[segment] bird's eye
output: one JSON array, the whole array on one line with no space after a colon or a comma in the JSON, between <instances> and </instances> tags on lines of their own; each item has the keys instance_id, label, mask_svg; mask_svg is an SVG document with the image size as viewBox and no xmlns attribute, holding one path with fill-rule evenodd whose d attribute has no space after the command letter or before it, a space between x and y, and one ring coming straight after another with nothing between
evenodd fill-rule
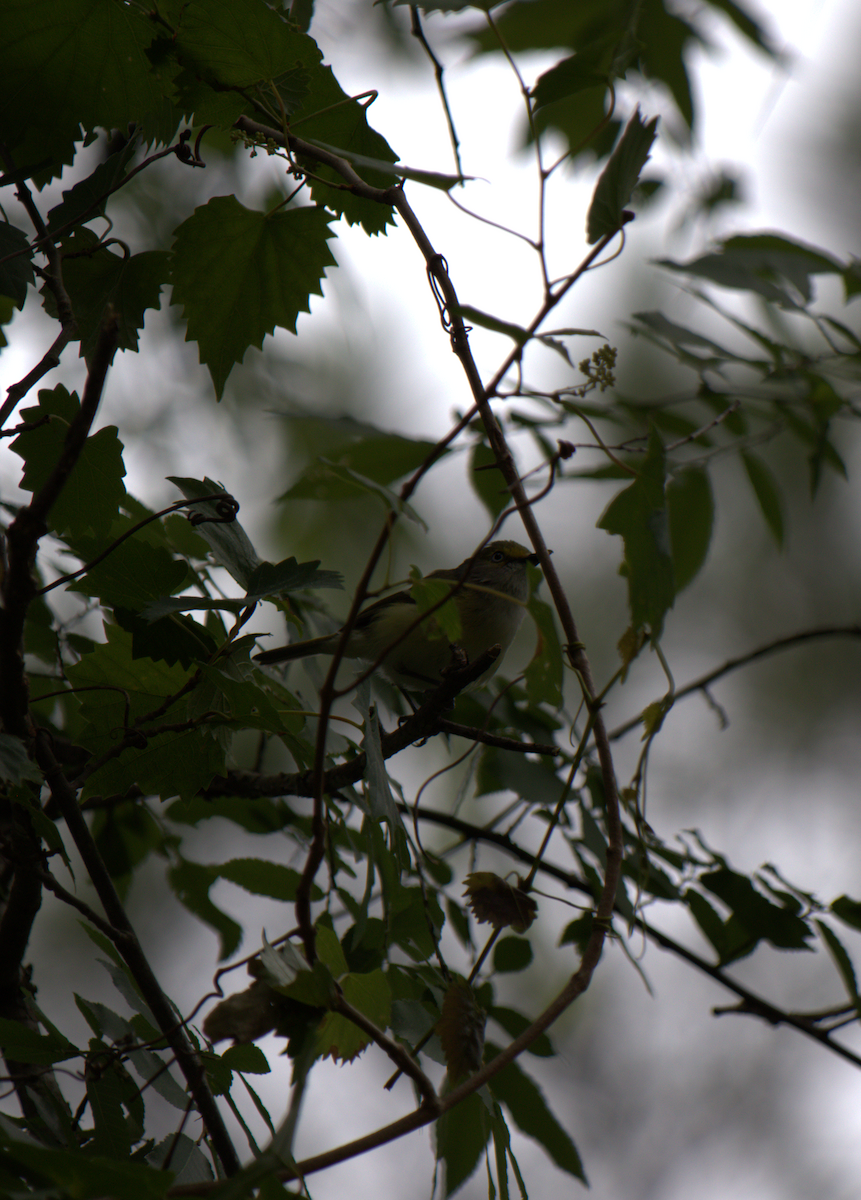
<instances>
[{"instance_id":1,"label":"bird's eye","mask_svg":"<svg viewBox=\"0 0 861 1200\"><path fill-rule=\"evenodd\" d=\"M503 561L506 557L505 553L500 550L496 550L491 556L491 562L499 562Z\"/></svg>"}]
</instances>

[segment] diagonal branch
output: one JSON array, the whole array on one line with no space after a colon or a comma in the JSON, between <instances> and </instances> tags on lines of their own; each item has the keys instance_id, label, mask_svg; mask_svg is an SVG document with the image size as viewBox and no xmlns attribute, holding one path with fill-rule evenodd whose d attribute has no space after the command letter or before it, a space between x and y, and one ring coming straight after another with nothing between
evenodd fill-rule
<instances>
[{"instance_id":1,"label":"diagonal branch","mask_svg":"<svg viewBox=\"0 0 861 1200\"><path fill-rule=\"evenodd\" d=\"M349 1003L344 996L339 994L332 1005L333 1009L349 1019L383 1050L400 1071L412 1078L423 1098L422 1107L435 1115L440 1112L438 1097L432 1084L408 1050L399 1043L390 1038L359 1010Z\"/></svg>"},{"instance_id":2,"label":"diagonal branch","mask_svg":"<svg viewBox=\"0 0 861 1200\"><path fill-rule=\"evenodd\" d=\"M20 381L8 389L7 398L0 409L0 428L4 424L26 392L45 374L59 364L61 352L67 343L78 338L78 328L69 297L62 280L62 256L56 244L47 239L44 251L48 264L48 269L44 274L46 286L53 296L56 303L61 330L55 341L34 369ZM47 228L26 182L22 177L16 188L17 197L27 213L40 239L47 237ZM10 172L15 172L15 163L7 147L0 144L0 158Z\"/></svg>"},{"instance_id":3,"label":"diagonal branch","mask_svg":"<svg viewBox=\"0 0 861 1200\"><path fill-rule=\"evenodd\" d=\"M104 324L99 335L82 397L81 407L69 426L59 458L48 478L26 507L21 509L7 531L8 553L8 568L3 588L3 610L0 616L0 677L5 682L0 694L0 719L7 730L25 737L28 703L21 650L25 617L36 592L32 567L39 541L46 532L48 515L76 465L98 409L107 373L117 342L117 321L113 315Z\"/></svg>"},{"instance_id":4,"label":"diagonal branch","mask_svg":"<svg viewBox=\"0 0 861 1200\"><path fill-rule=\"evenodd\" d=\"M163 991L142 949L78 804L75 793L54 757L46 734L40 732L36 739L35 754L56 804L79 851L106 915L114 931L113 939L129 968L174 1055L225 1172L230 1176L239 1170L239 1160L205 1076L205 1072L184 1031L181 1021Z\"/></svg>"},{"instance_id":5,"label":"diagonal branch","mask_svg":"<svg viewBox=\"0 0 861 1200\"><path fill-rule=\"evenodd\" d=\"M861 638L861 624L845 626L823 627L803 631L777 639L742 655L729 660L720 666L673 692L673 703L697 692L705 692L714 682L733 671L756 661L773 653L799 645L809 641L834 638ZM612 740L618 740L642 724L642 714L611 730L609 735Z\"/></svg>"},{"instance_id":6,"label":"diagonal branch","mask_svg":"<svg viewBox=\"0 0 861 1200\"><path fill-rule=\"evenodd\" d=\"M861 1067L861 1056L834 1040L827 1031L817 1027L810 1019L780 1008L735 981L723 968L716 966L681 944L640 917L635 915L633 922L635 927L662 948L682 959L738 997L740 1003L735 1009L713 1010L717 1016L727 1012L749 1013L760 1017L775 1026L786 1025L811 1038L855 1066ZM479 842L492 845L524 864L533 865L536 856L511 839L509 835L480 827L444 812L422 809L419 815L422 820L450 829L462 835L464 841ZM579 891L591 899L593 895L592 887L577 874L542 860L538 865L538 871L571 889ZM405 803L398 806L405 815L412 811Z\"/></svg>"}]
</instances>

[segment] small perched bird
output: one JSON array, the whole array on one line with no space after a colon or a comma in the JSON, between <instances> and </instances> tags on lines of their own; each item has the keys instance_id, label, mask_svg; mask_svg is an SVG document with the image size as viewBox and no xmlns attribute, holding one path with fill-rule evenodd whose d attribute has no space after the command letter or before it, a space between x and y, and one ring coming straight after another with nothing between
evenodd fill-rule
<instances>
[{"instance_id":1,"label":"small perched bird","mask_svg":"<svg viewBox=\"0 0 861 1200\"><path fill-rule=\"evenodd\" d=\"M461 635L456 645L471 662L492 646L499 645L502 651L492 666L473 686L480 686L494 673L520 626L528 596L527 562L537 566L538 556L512 540L493 541L455 568L434 570L426 578L452 582L453 598L461 621ZM410 591L402 591L372 603L360 612L344 648L345 657L374 662L381 659L381 669L393 683L407 690L426 690L441 683L444 670L453 663L452 645L444 636L431 636L436 625L432 613L410 630L419 613ZM256 662L266 665L319 654L334 655L341 637L340 632L297 642L255 655Z\"/></svg>"}]
</instances>

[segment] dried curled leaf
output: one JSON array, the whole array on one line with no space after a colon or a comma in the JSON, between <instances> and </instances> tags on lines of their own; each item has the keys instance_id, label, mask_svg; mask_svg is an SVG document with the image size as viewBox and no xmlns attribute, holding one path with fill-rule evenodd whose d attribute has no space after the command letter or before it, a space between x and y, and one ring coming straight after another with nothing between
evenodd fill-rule
<instances>
[{"instance_id":1,"label":"dried curled leaf","mask_svg":"<svg viewBox=\"0 0 861 1200\"><path fill-rule=\"evenodd\" d=\"M490 923L497 929L509 926L517 933L522 933L531 926L537 914L537 902L520 886L514 886L492 872L474 872L466 877L464 895L478 923Z\"/></svg>"},{"instance_id":2,"label":"dried curled leaf","mask_svg":"<svg viewBox=\"0 0 861 1200\"><path fill-rule=\"evenodd\" d=\"M235 1044L250 1043L274 1029L278 1015L277 994L264 980L257 980L243 992L234 994L221 1001L203 1020L203 1031L213 1044L230 1037Z\"/></svg>"},{"instance_id":3,"label":"dried curled leaf","mask_svg":"<svg viewBox=\"0 0 861 1200\"><path fill-rule=\"evenodd\" d=\"M464 979L455 979L447 990L442 1007L442 1013L435 1027L443 1049L450 1081L453 1085L462 1075L470 1075L480 1068L483 1056L486 1013L477 1003L474 991Z\"/></svg>"}]
</instances>

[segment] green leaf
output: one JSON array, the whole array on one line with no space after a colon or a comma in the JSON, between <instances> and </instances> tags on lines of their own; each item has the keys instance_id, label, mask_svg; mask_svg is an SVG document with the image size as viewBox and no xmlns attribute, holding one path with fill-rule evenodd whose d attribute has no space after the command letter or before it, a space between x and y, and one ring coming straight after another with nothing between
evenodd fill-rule
<instances>
[{"instance_id":1,"label":"green leaf","mask_svg":"<svg viewBox=\"0 0 861 1200\"><path fill-rule=\"evenodd\" d=\"M97 847L119 893L124 896L130 884L135 868L153 853L164 853L164 832L145 804L134 801L119 804L96 813L93 822L92 833Z\"/></svg>"},{"instance_id":2,"label":"green leaf","mask_svg":"<svg viewBox=\"0 0 861 1200\"><path fill-rule=\"evenodd\" d=\"M385 1030L391 1022L391 994L387 980L382 970L376 970L366 974L349 974L341 978L339 983L345 999L354 1007L373 1022L378 1029ZM348 1062L356 1058L368 1044L370 1039L361 1029L346 1017L336 1012L330 1012L324 1017L317 1034L318 1051L323 1057L330 1056L337 1061Z\"/></svg>"},{"instance_id":3,"label":"green leaf","mask_svg":"<svg viewBox=\"0 0 861 1200\"><path fill-rule=\"evenodd\" d=\"M298 64L309 65L320 60L320 52L313 40L293 27L280 12L256 0L232 0L227 6L220 0L194 0L183 7L175 39L177 51L184 66L219 88L246 88L255 83L274 80Z\"/></svg>"},{"instance_id":4,"label":"green leaf","mask_svg":"<svg viewBox=\"0 0 861 1200\"><path fill-rule=\"evenodd\" d=\"M749 363L755 365L756 360L741 356L737 353L696 332L669 320L661 312L649 311L634 313L631 329L634 334L646 337L677 358L679 362L699 370L709 367L718 367L727 362ZM705 352L700 354L695 351Z\"/></svg>"},{"instance_id":5,"label":"green leaf","mask_svg":"<svg viewBox=\"0 0 861 1200\"><path fill-rule=\"evenodd\" d=\"M141 1016L151 1030L154 1037L157 1033L157 1025L154 1017L142 997L127 965L112 942L101 932L82 920L79 925L83 932L106 957L98 960L108 973L116 989L133 1011Z\"/></svg>"},{"instance_id":6,"label":"green leaf","mask_svg":"<svg viewBox=\"0 0 861 1200\"><path fill-rule=\"evenodd\" d=\"M360 685L361 698L356 696L365 718L365 733L361 743L367 757L365 793L372 818L378 821L385 821L393 831L402 827L402 821L388 775L381 748L381 734L379 718L376 708L370 708L367 703L370 693L370 680Z\"/></svg>"},{"instance_id":7,"label":"green leaf","mask_svg":"<svg viewBox=\"0 0 861 1200\"><path fill-rule=\"evenodd\" d=\"M427 526L412 506L404 502L394 490L343 465L320 458L282 498L287 499L310 499L328 501L339 499L355 500L362 496L372 497L380 501L385 508L404 515L427 530Z\"/></svg>"},{"instance_id":8,"label":"green leaf","mask_svg":"<svg viewBox=\"0 0 861 1200\"><path fill-rule=\"evenodd\" d=\"M522 1132L539 1142L557 1166L585 1183L586 1179L579 1155L570 1137L551 1112L538 1086L520 1067L516 1062L511 1062L491 1079L488 1085L494 1096L506 1106L515 1122ZM500 1049L488 1043L487 1061L491 1061Z\"/></svg>"},{"instance_id":9,"label":"green leaf","mask_svg":"<svg viewBox=\"0 0 861 1200\"><path fill-rule=\"evenodd\" d=\"M99 598L105 606L126 608L135 611L144 607L147 601L179 589L190 575L187 563L174 557L165 546L152 544L145 536L132 536L117 546L99 563L70 585L70 590ZM108 548L103 542L79 537L75 539L75 549L82 558L91 560ZM119 538L131 522L116 522L110 532L111 540Z\"/></svg>"},{"instance_id":10,"label":"green leaf","mask_svg":"<svg viewBox=\"0 0 861 1200\"><path fill-rule=\"evenodd\" d=\"M487 1108L480 1095L473 1092L454 1108L444 1113L435 1124L436 1158L445 1165L445 1185L443 1196L448 1198L472 1175L479 1163L490 1136L489 1117Z\"/></svg>"},{"instance_id":11,"label":"green leaf","mask_svg":"<svg viewBox=\"0 0 861 1200\"><path fill-rule=\"evenodd\" d=\"M334 979L339 980L348 973L348 964L339 940L333 929L322 921L317 926L316 930L315 947L319 960L325 964Z\"/></svg>"},{"instance_id":12,"label":"green leaf","mask_svg":"<svg viewBox=\"0 0 861 1200\"><path fill-rule=\"evenodd\" d=\"M693 918L707 939L718 953L719 958L723 961L727 948L727 938L725 924L722 918L709 902L698 892L689 887L683 894L683 901L688 907Z\"/></svg>"},{"instance_id":13,"label":"green leaf","mask_svg":"<svg viewBox=\"0 0 861 1200\"><path fill-rule=\"evenodd\" d=\"M147 137L163 127L171 109L165 102L160 78L146 54L159 26L138 9L115 1L65 0L59 9L54 0L6 0L4 7L4 68L0 82L0 140L14 150L18 165L52 160L50 169L36 175L38 185L53 176L79 134L79 123L88 131L98 128L125 129L131 124L143 125ZM21 121L22 103L26 102L27 121ZM167 126L176 127L175 114Z\"/></svg>"},{"instance_id":14,"label":"green leaf","mask_svg":"<svg viewBox=\"0 0 861 1200\"><path fill-rule=\"evenodd\" d=\"M333 235L329 228L332 216L319 207L280 209L268 214L247 209L232 196L214 197L178 227L173 248L173 304L181 305L188 324L187 340L197 340L201 362L208 364L218 399L234 363L241 362L250 345L262 349L263 339L279 326L295 333L298 313L310 311L310 295L320 294L326 267L337 265L325 241Z\"/></svg>"},{"instance_id":15,"label":"green leaf","mask_svg":"<svg viewBox=\"0 0 861 1200\"><path fill-rule=\"evenodd\" d=\"M488 1016L502 1027L512 1040L529 1028L532 1023L531 1019L516 1010L497 1005L490 1008ZM527 1047L527 1052L539 1057L554 1057L556 1052L547 1033L542 1033Z\"/></svg>"},{"instance_id":16,"label":"green leaf","mask_svg":"<svg viewBox=\"0 0 861 1200\"><path fill-rule=\"evenodd\" d=\"M222 500L211 500L189 505L189 513L208 518L196 525L197 531L209 546L218 563L247 591L250 582L261 565L261 561L250 539L239 522L235 518L225 521L221 519ZM221 492L228 494L221 485L208 478L201 481L184 477L168 477L188 500Z\"/></svg>"},{"instance_id":17,"label":"green leaf","mask_svg":"<svg viewBox=\"0 0 861 1200\"><path fill-rule=\"evenodd\" d=\"M16 785L12 784L4 789L8 799L14 805L18 805L26 811L28 820L32 823L33 830L44 843L50 853L59 855L72 875L72 866L61 836L61 823L54 822L39 802L39 791L27 782ZM12 735L0 735L0 744L5 737ZM30 676L31 686L35 677ZM35 778L32 782L41 782ZM11 769L16 769L14 762ZM8 757L6 763L9 770Z\"/></svg>"},{"instance_id":18,"label":"green leaf","mask_svg":"<svg viewBox=\"0 0 861 1200\"><path fill-rule=\"evenodd\" d=\"M284 830L291 822L291 810L285 801L262 797L254 799L244 798L240 802L231 797L207 797L197 796L187 801L175 801L167 807L166 814L172 822L197 826L203 821L215 818L234 823L251 834L265 834Z\"/></svg>"},{"instance_id":19,"label":"green leaf","mask_svg":"<svg viewBox=\"0 0 861 1200\"><path fill-rule=\"evenodd\" d=\"M501 1108L495 1101L491 1122L491 1127L493 1135L497 1177L500 1191L500 1200L510 1200L510 1195L508 1187L508 1155L515 1162L510 1145L510 1136ZM495 1195L488 1159L488 1175L490 1200L495 1200Z\"/></svg>"},{"instance_id":20,"label":"green leaf","mask_svg":"<svg viewBox=\"0 0 861 1200\"><path fill-rule=\"evenodd\" d=\"M118 349L137 351L139 334L143 327L147 310L157 310L160 306L161 289L168 283L170 256L166 251L150 250L133 256L122 256L103 246L98 246L89 230L64 243L65 252L63 280L72 302L80 334L82 355L90 362L108 307L117 318ZM53 315L55 310L50 291L46 293L46 309ZM87 244L92 237L93 245Z\"/></svg>"},{"instance_id":21,"label":"green leaf","mask_svg":"<svg viewBox=\"0 0 861 1200\"><path fill-rule=\"evenodd\" d=\"M232 1045L222 1053L221 1058L233 1071L256 1074L267 1074L272 1071L263 1051L257 1046L253 1044Z\"/></svg>"},{"instance_id":22,"label":"green leaf","mask_svg":"<svg viewBox=\"0 0 861 1200\"><path fill-rule=\"evenodd\" d=\"M14 302L10 298L0 295L0 350L4 349L9 344L2 327L11 324L14 314L15 306Z\"/></svg>"},{"instance_id":23,"label":"green leaf","mask_svg":"<svg viewBox=\"0 0 861 1200\"><path fill-rule=\"evenodd\" d=\"M48 517L49 528L58 534L106 536L125 495L122 448L115 425L97 430L86 439L81 453ZM80 411L78 396L59 385L51 391L39 390L39 406L21 411L22 420L33 424L48 418L46 423L19 435L10 447L25 463L21 486L26 491L37 493L52 474L61 455L70 424Z\"/></svg>"},{"instance_id":24,"label":"green leaf","mask_svg":"<svg viewBox=\"0 0 861 1200\"><path fill-rule=\"evenodd\" d=\"M289 941L282 942L277 949L271 946L264 933L262 938L263 948L258 957L263 968L257 977L264 979L272 988L283 989L291 987L300 974L310 974L308 962L301 951Z\"/></svg>"},{"instance_id":25,"label":"green leaf","mask_svg":"<svg viewBox=\"0 0 861 1200\"><path fill-rule=\"evenodd\" d=\"M389 916L389 935L392 942L402 947L416 961L427 961L435 952L435 941L431 929L438 935L445 919L436 893L429 893L426 900L420 888L404 886L392 895Z\"/></svg>"},{"instance_id":26,"label":"green leaf","mask_svg":"<svg viewBox=\"0 0 861 1200\"><path fill-rule=\"evenodd\" d=\"M474 324L509 337L519 346L525 345L534 335L522 326L504 321L499 318L468 305L462 305L457 308L457 313L465 322Z\"/></svg>"},{"instance_id":27,"label":"green leaf","mask_svg":"<svg viewBox=\"0 0 861 1200\"><path fill-rule=\"evenodd\" d=\"M378 484L391 484L418 469L433 455L435 462L449 453L430 441L410 438L350 417L324 418L279 414L286 422L290 446L301 445L314 459L347 468ZM304 488L301 480L282 495L281 499L303 498L329 500L355 498L355 489L351 484L339 490L336 481L325 491L321 491L317 481L312 488Z\"/></svg>"},{"instance_id":28,"label":"green leaf","mask_svg":"<svg viewBox=\"0 0 861 1200\"><path fill-rule=\"evenodd\" d=\"M46 1066L81 1055L81 1051L65 1038L57 1033L42 1034L20 1022L5 1018L0 1018L0 1043L7 1058L24 1063L31 1063Z\"/></svg>"},{"instance_id":29,"label":"green leaf","mask_svg":"<svg viewBox=\"0 0 861 1200\"><path fill-rule=\"evenodd\" d=\"M280 498L285 500L308 499L323 501L355 500L358 494L369 494L382 499L387 507L408 512L413 512L387 485L411 472L423 463L433 449L433 443L415 442L391 436L377 442L354 445L339 455L337 460L322 456L304 472L300 479Z\"/></svg>"},{"instance_id":30,"label":"green leaf","mask_svg":"<svg viewBox=\"0 0 861 1200\"><path fill-rule=\"evenodd\" d=\"M614 30L607 35L579 49L577 53L561 60L538 78L532 92L536 110L586 90L602 86L606 87L610 81L610 74L618 39L618 32Z\"/></svg>"},{"instance_id":31,"label":"green leaf","mask_svg":"<svg viewBox=\"0 0 861 1200\"><path fill-rule=\"evenodd\" d=\"M563 678L563 653L552 606L542 600L533 592L527 606L530 615L535 623L538 639L534 653L525 671L525 686L530 705L546 704L555 709L560 708L563 702L562 688Z\"/></svg>"},{"instance_id":32,"label":"green leaf","mask_svg":"<svg viewBox=\"0 0 861 1200\"><path fill-rule=\"evenodd\" d=\"M28 286L34 284L35 279L32 262L33 252L30 248L28 237L23 231L5 221L0 223L0 283L0 296L7 297L12 300L17 308L22 308L27 294Z\"/></svg>"},{"instance_id":33,"label":"green leaf","mask_svg":"<svg viewBox=\"0 0 861 1200\"><path fill-rule=\"evenodd\" d=\"M778 547L782 548L784 541L784 526L782 498L773 474L763 459L746 450L742 455L742 461L761 512Z\"/></svg>"},{"instance_id":34,"label":"green leaf","mask_svg":"<svg viewBox=\"0 0 861 1200\"><path fill-rule=\"evenodd\" d=\"M343 589L343 576L338 572L317 570L320 561L298 563L294 556L275 564L263 561L252 573L248 583L248 594L245 601L249 604L252 598L276 595L307 588L320 588Z\"/></svg>"},{"instance_id":35,"label":"green leaf","mask_svg":"<svg viewBox=\"0 0 861 1200\"><path fill-rule=\"evenodd\" d=\"M72 1197L132 1196L137 1200L161 1200L174 1178L172 1172L154 1169L142 1163L133 1161L116 1161L103 1157L84 1154L80 1149L60 1150L32 1141L13 1139L5 1129L0 1137L5 1144L4 1155L8 1163L40 1183L54 1186L43 1187L42 1194ZM20 1190L21 1195L32 1194Z\"/></svg>"},{"instance_id":36,"label":"green leaf","mask_svg":"<svg viewBox=\"0 0 861 1200\"><path fill-rule=\"evenodd\" d=\"M676 592L681 591L695 578L704 564L710 545L714 522L714 501L708 474L704 469L692 467L677 473L668 483L666 495Z\"/></svg>"},{"instance_id":37,"label":"green leaf","mask_svg":"<svg viewBox=\"0 0 861 1200\"><path fill-rule=\"evenodd\" d=\"M219 877L218 868L195 863L182 859L168 870L168 882L182 905L211 927L218 934L220 943L219 961L224 961L236 951L241 943L244 931L241 926L212 902L209 897L209 890Z\"/></svg>"},{"instance_id":38,"label":"green leaf","mask_svg":"<svg viewBox=\"0 0 861 1200\"><path fill-rule=\"evenodd\" d=\"M784 308L795 310L808 305L813 293L812 276L819 274L843 274L845 266L825 251L777 234L767 232L734 236L720 243L717 250L685 263L661 259L658 264L670 270L705 279L724 287L755 293Z\"/></svg>"},{"instance_id":39,"label":"green leaf","mask_svg":"<svg viewBox=\"0 0 861 1200\"><path fill-rule=\"evenodd\" d=\"M486 442L476 441L471 448L468 478L475 492L494 521L510 502L510 494L497 464L496 456Z\"/></svg>"},{"instance_id":40,"label":"green leaf","mask_svg":"<svg viewBox=\"0 0 861 1200\"><path fill-rule=\"evenodd\" d=\"M103 1070L93 1073L87 1082L87 1099L92 1113L94 1129L92 1141L93 1153L111 1159L123 1160L128 1157L131 1146L131 1132L127 1125L123 1110L123 1098L124 1094L122 1069L115 1062ZM90 1049L104 1052L107 1048L104 1044L94 1040Z\"/></svg>"},{"instance_id":41,"label":"green leaf","mask_svg":"<svg viewBox=\"0 0 861 1200\"><path fill-rule=\"evenodd\" d=\"M807 943L812 934L811 928L804 920L785 908L774 904L755 889L750 879L726 867L700 875L699 883L723 901L731 911L734 924L728 927L741 941L742 933L746 938L744 953L749 953L757 941L764 939L779 949L809 949ZM732 957L740 956L737 951ZM724 964L728 959L722 956Z\"/></svg>"},{"instance_id":42,"label":"green leaf","mask_svg":"<svg viewBox=\"0 0 861 1200\"><path fill-rule=\"evenodd\" d=\"M271 698L252 678L237 678L238 672L236 665L222 658L213 665L206 665L201 668L201 686L197 689L194 705L196 712L221 712L225 722L231 727L241 730L259 729L275 734L284 733L286 723L284 710L276 707Z\"/></svg>"},{"instance_id":43,"label":"green leaf","mask_svg":"<svg viewBox=\"0 0 861 1200\"><path fill-rule=\"evenodd\" d=\"M211 868L218 877L225 879L241 887L252 894L266 896L286 902L294 901L301 877L300 873L293 869L278 863L256 858L242 858L231 860ZM314 885L312 889L312 900L322 900L323 894L318 886Z\"/></svg>"},{"instance_id":44,"label":"green leaf","mask_svg":"<svg viewBox=\"0 0 861 1200\"><path fill-rule=\"evenodd\" d=\"M169 1170L176 1185L212 1184L214 1177L210 1161L193 1139L184 1134L172 1134L159 1141L146 1156L146 1161L152 1167L159 1170Z\"/></svg>"},{"instance_id":45,"label":"green leaf","mask_svg":"<svg viewBox=\"0 0 861 1200\"><path fill-rule=\"evenodd\" d=\"M127 166L137 147L136 140L132 136L120 151L111 154L100 162L89 176L77 182L69 189L64 189L62 202L47 212L47 233L54 237L68 226L88 221L98 216L104 216L107 194L124 179ZM70 264L66 261L63 274L64 283L67 284L66 273ZM75 315L79 319L77 309Z\"/></svg>"},{"instance_id":46,"label":"green leaf","mask_svg":"<svg viewBox=\"0 0 861 1200\"><path fill-rule=\"evenodd\" d=\"M660 634L666 612L674 603L675 589L664 484L665 472L664 450L657 432L652 428L650 432L647 455L633 483L617 495L608 505L598 523L598 527L624 539L624 571L628 580L629 605L634 629L648 627L653 637Z\"/></svg>"},{"instance_id":47,"label":"green leaf","mask_svg":"<svg viewBox=\"0 0 861 1200\"><path fill-rule=\"evenodd\" d=\"M22 740L12 735L0 732L0 779L8 783L17 784L28 780L41 783L43 779L42 773L38 766L29 757Z\"/></svg>"},{"instance_id":48,"label":"green leaf","mask_svg":"<svg viewBox=\"0 0 861 1200\"><path fill-rule=\"evenodd\" d=\"M694 107L691 85L686 63L690 44L704 41L690 23L668 11L663 0L647 0L639 9L635 35L639 44L639 67L647 78L660 80L669 90L686 125L692 129L694 125Z\"/></svg>"},{"instance_id":49,"label":"green leaf","mask_svg":"<svg viewBox=\"0 0 861 1200\"><path fill-rule=\"evenodd\" d=\"M504 752L486 748L482 755L476 792L478 796L509 789L533 805L553 808L558 801L564 786L556 774L552 764L548 765L543 756L541 761L531 762L519 754L515 756Z\"/></svg>"},{"instance_id":50,"label":"green leaf","mask_svg":"<svg viewBox=\"0 0 861 1200\"><path fill-rule=\"evenodd\" d=\"M574 945L581 956L594 930L594 913L586 912L568 923L559 938L559 946Z\"/></svg>"},{"instance_id":51,"label":"green leaf","mask_svg":"<svg viewBox=\"0 0 861 1200\"><path fill-rule=\"evenodd\" d=\"M346 95L328 65L317 62L308 68L308 92L290 114L292 132L306 140L339 148L338 153L348 152L361 158L395 164L399 158L384 137L370 127L367 120L367 110L373 100L373 95L358 100ZM360 223L367 234L383 233L393 222L391 203L380 202L357 195L344 186L344 178L332 168L300 156L299 161L310 168L309 186L314 200L344 217L350 225ZM373 187L387 189L392 186L392 175L365 165L360 172L364 181Z\"/></svg>"},{"instance_id":52,"label":"green leaf","mask_svg":"<svg viewBox=\"0 0 861 1200\"><path fill-rule=\"evenodd\" d=\"M149 658L156 662L164 662L167 666L179 665L188 670L192 665L208 662L218 650L218 643L201 624L179 612L161 620L151 621L127 609L115 608L114 613L117 624L132 635L132 655L134 659Z\"/></svg>"},{"instance_id":53,"label":"green leaf","mask_svg":"<svg viewBox=\"0 0 861 1200\"><path fill-rule=\"evenodd\" d=\"M709 6L723 13L735 26L741 34L747 38L763 52L773 58L781 58L780 54L776 49L762 26L754 18L748 10L741 7L732 0L708 0Z\"/></svg>"},{"instance_id":54,"label":"green leaf","mask_svg":"<svg viewBox=\"0 0 861 1200\"><path fill-rule=\"evenodd\" d=\"M830 911L847 925L857 930L861 930L861 901L855 900L844 894L837 898L830 906Z\"/></svg>"},{"instance_id":55,"label":"green leaf","mask_svg":"<svg viewBox=\"0 0 861 1200\"><path fill-rule=\"evenodd\" d=\"M74 687L89 689L83 695L80 712L85 725L78 740L97 756L116 748L117 732L141 716L164 708L165 701L182 690L190 677L183 669L132 657L131 635L115 626L105 625L106 640L67 670ZM192 795L209 784L214 775L224 770L225 748L221 741L204 727L189 725L186 729L139 736L119 757L110 758L87 782L84 794L122 793L135 782L147 793L168 797ZM181 700L162 714L163 722L188 720L188 702Z\"/></svg>"},{"instance_id":56,"label":"green leaf","mask_svg":"<svg viewBox=\"0 0 861 1200\"><path fill-rule=\"evenodd\" d=\"M181 1111L188 1108L188 1095L184 1089L170 1073L165 1062L159 1055L148 1049L140 1048L132 1048L127 1051L128 1059L142 1083L153 1090L173 1107Z\"/></svg>"},{"instance_id":57,"label":"green leaf","mask_svg":"<svg viewBox=\"0 0 861 1200\"><path fill-rule=\"evenodd\" d=\"M837 966L851 1001L857 1006L861 1006L856 975L852 962L844 946L832 929L823 921L816 919L814 923L830 952Z\"/></svg>"},{"instance_id":58,"label":"green leaf","mask_svg":"<svg viewBox=\"0 0 861 1200\"><path fill-rule=\"evenodd\" d=\"M625 207L629 202L656 136L658 117L644 124L637 107L597 183L587 217L587 242L593 244L603 237L614 233L623 225Z\"/></svg>"},{"instance_id":59,"label":"green leaf","mask_svg":"<svg viewBox=\"0 0 861 1200\"><path fill-rule=\"evenodd\" d=\"M527 939L513 936L507 936L498 940L494 948L493 957L494 969L498 972L519 972L525 970L533 960L533 953L531 944Z\"/></svg>"},{"instance_id":60,"label":"green leaf","mask_svg":"<svg viewBox=\"0 0 861 1200\"><path fill-rule=\"evenodd\" d=\"M560 136L567 142L568 150L574 160L581 156L588 156L589 160L606 158L611 151L622 124L617 120L607 120L606 106L607 100L607 86L603 84L550 103L537 110L534 117L534 124L539 136L552 132Z\"/></svg>"}]
</instances>

